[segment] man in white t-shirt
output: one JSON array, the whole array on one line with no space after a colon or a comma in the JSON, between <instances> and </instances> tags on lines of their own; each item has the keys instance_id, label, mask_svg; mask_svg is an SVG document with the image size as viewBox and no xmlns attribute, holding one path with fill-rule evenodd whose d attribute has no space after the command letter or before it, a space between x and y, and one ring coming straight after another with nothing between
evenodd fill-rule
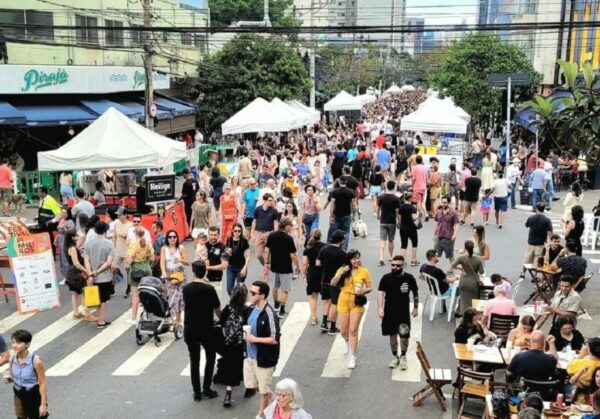
<instances>
[{"instance_id":1,"label":"man in white t-shirt","mask_svg":"<svg viewBox=\"0 0 600 419\"><path fill-rule=\"evenodd\" d=\"M274 179L269 179L266 186L260 189L259 196L257 203L257 207L262 205L263 203L263 197L265 193L268 193L272 195L275 201L278 195L276 191L276 184Z\"/></svg>"},{"instance_id":2,"label":"man in white t-shirt","mask_svg":"<svg viewBox=\"0 0 600 419\"><path fill-rule=\"evenodd\" d=\"M512 190L511 193L511 208L514 209L516 205L516 194L517 186L518 182L522 182L521 178L521 174L520 165L521 161L516 157L512 159L512 164L507 167L507 180L510 182Z\"/></svg>"},{"instance_id":3,"label":"man in white t-shirt","mask_svg":"<svg viewBox=\"0 0 600 419\"><path fill-rule=\"evenodd\" d=\"M503 223L506 213L508 209L508 197L511 184L508 180L504 178L504 173L500 171L497 178L493 180L492 186L494 198L494 205L496 224L498 228L502 228Z\"/></svg>"}]
</instances>

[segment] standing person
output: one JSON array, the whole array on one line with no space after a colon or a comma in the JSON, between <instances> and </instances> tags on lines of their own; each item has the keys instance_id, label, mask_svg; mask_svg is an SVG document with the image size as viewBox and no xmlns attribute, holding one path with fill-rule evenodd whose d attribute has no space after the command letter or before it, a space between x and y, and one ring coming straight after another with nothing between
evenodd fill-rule
<instances>
[{"instance_id":1,"label":"standing person","mask_svg":"<svg viewBox=\"0 0 600 419\"><path fill-rule=\"evenodd\" d=\"M434 246L440 257L444 252L450 264L452 264L454 259L454 243L457 237L460 227L460 221L458 215L453 209L449 207L449 203L450 199L445 195L441 200L441 208L436 212L435 219L437 224L434 234Z\"/></svg>"},{"instance_id":2,"label":"standing person","mask_svg":"<svg viewBox=\"0 0 600 419\"><path fill-rule=\"evenodd\" d=\"M61 211L61 207L55 199L50 195L46 186L40 186L37 193L39 199L38 216L38 224L42 232L50 232L55 230L56 226L52 221ZM8 217L8 206L5 213ZM56 250L52 247L53 252ZM11 192L12 190L12 182L11 184ZM4 193L5 197L6 193Z\"/></svg>"},{"instance_id":3,"label":"standing person","mask_svg":"<svg viewBox=\"0 0 600 419\"><path fill-rule=\"evenodd\" d=\"M58 234L55 241L55 245L58 250L59 256L59 262L62 281L67 278L67 271L69 266L68 257L65 250L64 241L66 233L71 230L75 230L75 223L72 218L71 211L69 208L63 207L57 223L57 228Z\"/></svg>"},{"instance_id":4,"label":"standing person","mask_svg":"<svg viewBox=\"0 0 600 419\"><path fill-rule=\"evenodd\" d=\"M330 243L322 248L317 257L316 266L321 266L323 271L321 287L321 295L323 302L323 318L320 328L322 332L328 332L331 336L340 333L336 326L337 314L337 306L339 295L339 288L331 285L331 281L337 271L347 262L347 255L343 248L343 243L345 240L345 233L340 230L335 230L331 237Z\"/></svg>"},{"instance_id":5,"label":"standing person","mask_svg":"<svg viewBox=\"0 0 600 419\"><path fill-rule=\"evenodd\" d=\"M383 184L385 181L384 177L381 171L381 166L376 165L373 172L369 178L369 193L371 197L372 202L373 214L376 216L378 209L378 197L381 195L382 191Z\"/></svg>"},{"instance_id":6,"label":"standing person","mask_svg":"<svg viewBox=\"0 0 600 419\"><path fill-rule=\"evenodd\" d=\"M223 272L227 269L228 263L228 257L225 245L219 241L219 228L214 226L209 228L208 240L205 245L207 250L207 262L206 266L207 274L206 278L216 289L219 296L221 295L221 288Z\"/></svg>"},{"instance_id":7,"label":"standing person","mask_svg":"<svg viewBox=\"0 0 600 419\"><path fill-rule=\"evenodd\" d=\"M452 263L451 268L455 268L459 265L464 273L459 282L460 298L460 308L457 313L461 313L468 308L472 306L472 299L478 299L480 294L479 290L481 282L480 275L484 273L483 264L480 258L474 254L474 244L471 240L467 240L464 245L464 247L466 254L462 255Z\"/></svg>"},{"instance_id":8,"label":"standing person","mask_svg":"<svg viewBox=\"0 0 600 419\"><path fill-rule=\"evenodd\" d=\"M185 306L183 301L182 288L180 284L174 284L169 278L176 273L183 273L185 266L189 266L190 262L187 249L180 244L178 235L175 230L170 230L165 234L166 240L165 244L161 250L160 262L162 277L165 281L166 288L171 307L175 312L177 325L181 324L181 314L184 310Z\"/></svg>"},{"instance_id":9,"label":"standing person","mask_svg":"<svg viewBox=\"0 0 600 419\"><path fill-rule=\"evenodd\" d=\"M372 291L372 282L370 274L368 270L361 266L361 253L355 250L348 251L346 264L336 272L335 276L331 279L331 285L336 286L340 289L340 293L337 305L337 309L340 325L340 331L345 343L344 354L347 355L350 351L350 358L348 362L348 368L352 369L356 368L358 344L358 330L365 308L367 301L366 295Z\"/></svg>"},{"instance_id":10,"label":"standing person","mask_svg":"<svg viewBox=\"0 0 600 419\"><path fill-rule=\"evenodd\" d=\"M584 212L583 208L579 205L572 206L571 215L571 219L563 224L563 231L565 238L565 242L571 241L575 243L576 247L576 256L582 256L582 249L581 238L583 234L585 229L584 216Z\"/></svg>"},{"instance_id":11,"label":"standing person","mask_svg":"<svg viewBox=\"0 0 600 419\"><path fill-rule=\"evenodd\" d=\"M35 419L48 417L48 396L46 374L44 364L38 355L28 352L32 339L31 333L25 330L17 330L11 335L12 347L14 354L11 359L8 374L4 376L4 384L13 384L14 395L15 417L20 418Z\"/></svg>"},{"instance_id":12,"label":"standing person","mask_svg":"<svg viewBox=\"0 0 600 419\"><path fill-rule=\"evenodd\" d=\"M253 307L245 323L250 327L250 332L243 334L247 344L247 356L244 361L244 382L246 389L245 397L251 397L258 389L260 396L257 418L262 418L264 410L267 406L271 397L271 387L272 377L279 358L280 346L280 334L279 319L272 307L267 302L270 290L268 283L261 281L254 281L249 293L249 299Z\"/></svg>"},{"instance_id":13,"label":"standing person","mask_svg":"<svg viewBox=\"0 0 600 419\"><path fill-rule=\"evenodd\" d=\"M530 180L529 187L532 190L531 199L532 208L534 212L538 202L544 203L543 197L545 192L547 183L546 178L546 173L543 167L543 162L540 162L537 168L531 172L530 176Z\"/></svg>"},{"instance_id":14,"label":"standing person","mask_svg":"<svg viewBox=\"0 0 600 419\"><path fill-rule=\"evenodd\" d=\"M76 221L76 227L80 229L79 218L79 214L84 214L89 218L95 215L95 209L93 205L89 201L85 199L85 193L83 189L77 188L75 191L75 198L76 202L73 206L71 210L73 217Z\"/></svg>"},{"instance_id":15,"label":"standing person","mask_svg":"<svg viewBox=\"0 0 600 419\"><path fill-rule=\"evenodd\" d=\"M378 316L382 320L381 327L383 336L388 336L393 359L389 364L390 369L399 366L402 371L407 369L406 353L409 345L411 318L418 316L418 287L415 278L410 273L404 272L405 261L403 256L398 255L393 257L391 265L391 272L382 276L378 289ZM410 311L410 292L413 296L413 309ZM398 340L399 336L401 353L398 358Z\"/></svg>"},{"instance_id":16,"label":"standing person","mask_svg":"<svg viewBox=\"0 0 600 419\"><path fill-rule=\"evenodd\" d=\"M449 172L443 176L445 182L448 186L448 195L451 199L451 204L458 213L459 209L460 195L459 180L459 175L457 172L455 163L451 163L449 166Z\"/></svg>"},{"instance_id":17,"label":"standing person","mask_svg":"<svg viewBox=\"0 0 600 419\"><path fill-rule=\"evenodd\" d=\"M465 182L471 175L471 170L467 161L463 161L461 170L459 174L459 208L461 212L463 211L464 199L465 190L466 190Z\"/></svg>"},{"instance_id":18,"label":"standing person","mask_svg":"<svg viewBox=\"0 0 600 419\"><path fill-rule=\"evenodd\" d=\"M97 321L97 318L88 314L84 315L79 312L79 307L81 304L81 296L87 275L84 259L77 245L77 234L75 230L70 230L65 233L63 253L67 259L68 268L67 279L66 283L71 293L71 302L73 317L74 321L83 318L87 321Z\"/></svg>"},{"instance_id":19,"label":"standing person","mask_svg":"<svg viewBox=\"0 0 600 419\"><path fill-rule=\"evenodd\" d=\"M73 198L74 194L73 193L73 177L70 171L64 171L60 173L59 181L60 189L59 189L63 204L67 204L68 200Z\"/></svg>"},{"instance_id":20,"label":"standing person","mask_svg":"<svg viewBox=\"0 0 600 419\"><path fill-rule=\"evenodd\" d=\"M163 231L164 226L162 221L157 220L153 222L151 229L153 234L155 238L153 244L154 258L152 262L152 276L159 278L162 276L161 267L161 251L166 241L166 237Z\"/></svg>"},{"instance_id":21,"label":"standing person","mask_svg":"<svg viewBox=\"0 0 600 419\"><path fill-rule=\"evenodd\" d=\"M150 241L146 241L144 237L145 233L145 229L138 225L135 229L135 239L129 243L127 255L127 262L130 267L130 274L128 278L128 284L130 288L132 296L132 309L131 313L132 317L128 324L136 324L137 318L137 313L139 305L139 297L137 289L140 281L143 277L152 275L151 263L154 258L154 250Z\"/></svg>"},{"instance_id":22,"label":"standing person","mask_svg":"<svg viewBox=\"0 0 600 419\"><path fill-rule=\"evenodd\" d=\"M127 240L129 231L133 224L128 219L124 207L119 207L116 212L117 219L114 223L114 229L112 241L115 248L115 254L112 267L113 282L115 283L118 272L126 278L128 277L129 266L127 263L127 255L128 245ZM125 293L125 298L128 298L129 292L127 289Z\"/></svg>"},{"instance_id":23,"label":"standing person","mask_svg":"<svg viewBox=\"0 0 600 419\"><path fill-rule=\"evenodd\" d=\"M475 169L471 169L471 176L464 181L465 189L463 203L461 224L465 224L465 221L468 215L470 215L470 224L472 228L475 224L475 215L477 208L477 204L479 201L479 195L482 184L481 180L477 176L477 172Z\"/></svg>"},{"instance_id":24,"label":"standing person","mask_svg":"<svg viewBox=\"0 0 600 419\"><path fill-rule=\"evenodd\" d=\"M223 188L224 193L220 198L220 210L218 214L219 224L221 231L221 243L225 244L231 233L233 225L237 222L239 213L237 198L230 183L226 183Z\"/></svg>"},{"instance_id":25,"label":"standing person","mask_svg":"<svg viewBox=\"0 0 600 419\"><path fill-rule=\"evenodd\" d=\"M249 183L252 178L252 162L249 156L249 151L245 148L241 157L238 163L238 172L241 178L241 182L243 187L247 187Z\"/></svg>"},{"instance_id":26,"label":"standing person","mask_svg":"<svg viewBox=\"0 0 600 419\"><path fill-rule=\"evenodd\" d=\"M99 220L94 227L94 230L97 235L95 239L86 243L84 253L84 259L88 277L86 285L90 286L93 284L98 286L101 305L97 310L97 329L103 329L112 323L106 320L106 304L110 299L111 294L114 293L113 277L110 269L112 265L115 255L115 248L112 242L105 237L108 226L105 222Z\"/></svg>"},{"instance_id":27,"label":"standing person","mask_svg":"<svg viewBox=\"0 0 600 419\"><path fill-rule=\"evenodd\" d=\"M430 160L431 165L431 169L429 174L428 183L429 190L428 197L430 204L430 217L433 218L438 206L437 203L440 198L442 189L442 178L438 171L439 167L439 162L437 158L433 157Z\"/></svg>"},{"instance_id":28,"label":"standing person","mask_svg":"<svg viewBox=\"0 0 600 419\"><path fill-rule=\"evenodd\" d=\"M400 255L406 256L409 239L411 243L411 266L419 266L419 261L417 260L418 240L418 233L416 224L418 217L418 210L415 204L411 203L411 199L410 194L404 196L403 202L399 209L400 224L399 229L401 244Z\"/></svg>"},{"instance_id":29,"label":"standing person","mask_svg":"<svg viewBox=\"0 0 600 419\"><path fill-rule=\"evenodd\" d=\"M217 397L218 393L211 388L216 355L216 345L213 328L215 315L218 319L221 315L219 298L214 287L206 283L203 279L206 273L205 263L197 261L192 264L193 280L184 286L182 292L182 298L186 314L184 320L184 339L188 349L190 361L190 371L194 401L199 402L204 397L209 399ZM206 360L203 377L203 384L202 393L200 389L200 363L201 345L205 352Z\"/></svg>"},{"instance_id":30,"label":"standing person","mask_svg":"<svg viewBox=\"0 0 600 419\"><path fill-rule=\"evenodd\" d=\"M548 240L553 232L552 221L544 215L545 207L544 203L538 203L536 206L536 213L527 219L525 225L529 229L528 238L528 245L525 254L523 264L535 264L539 258L547 240ZM520 277L525 277L525 269L524 267Z\"/></svg>"},{"instance_id":31,"label":"standing person","mask_svg":"<svg viewBox=\"0 0 600 419\"><path fill-rule=\"evenodd\" d=\"M237 223L233 225L231 236L227 239L226 247L229 253L226 273L227 277L227 292L229 296L231 296L234 288L239 284L243 284L247 276L248 269L248 265L250 261L250 249L248 241L243 234L243 228L241 224Z\"/></svg>"},{"instance_id":32,"label":"standing person","mask_svg":"<svg viewBox=\"0 0 600 419\"><path fill-rule=\"evenodd\" d=\"M493 176L496 164L497 158L495 154L492 154L491 150L488 148L485 153L482 162L481 178L482 184L482 189L492 189Z\"/></svg>"},{"instance_id":33,"label":"standing person","mask_svg":"<svg viewBox=\"0 0 600 419\"><path fill-rule=\"evenodd\" d=\"M266 419L280 419L284 418L303 419L312 419L312 416L303 409L303 398L297 383L289 378L284 378L276 384L274 393L275 399L265 410L264 413Z\"/></svg>"},{"instance_id":34,"label":"standing person","mask_svg":"<svg viewBox=\"0 0 600 419\"><path fill-rule=\"evenodd\" d=\"M401 204L400 199L395 195L396 189L396 182L392 180L386 181L386 192L379 198L377 217L380 223L379 229L380 233L379 254L379 266L383 266L384 262L385 244L388 243L389 259L391 262L394 251L394 241L399 211Z\"/></svg>"},{"instance_id":35,"label":"standing person","mask_svg":"<svg viewBox=\"0 0 600 419\"><path fill-rule=\"evenodd\" d=\"M325 245L321 240L321 232L318 228L311 232L310 237L304 249L302 260L302 272L305 277L306 285L306 291L309 298L309 303L311 314L311 325L315 325L318 324L317 312L317 302L319 294L321 290L321 284L323 272L322 267L316 265L318 254Z\"/></svg>"},{"instance_id":36,"label":"standing person","mask_svg":"<svg viewBox=\"0 0 600 419\"><path fill-rule=\"evenodd\" d=\"M263 197L263 201L261 205L255 209L252 225L250 239L254 241L255 245L255 249L256 257L263 266L265 261L264 257L265 247L267 239L271 232L278 229L278 211L274 208L275 202L274 196L269 193L265 193Z\"/></svg>"},{"instance_id":37,"label":"standing person","mask_svg":"<svg viewBox=\"0 0 600 419\"><path fill-rule=\"evenodd\" d=\"M571 191L567 193L567 194L563 203L564 208L563 217L563 221L567 221L571 220L572 216L571 209L576 205L581 205L583 198L583 194L580 183L577 181L571 185Z\"/></svg>"},{"instance_id":38,"label":"standing person","mask_svg":"<svg viewBox=\"0 0 600 419\"><path fill-rule=\"evenodd\" d=\"M195 180L191 171L188 167L182 170L182 175L185 181L182 186L181 194L179 200L184 202L185 211L187 223L188 227L191 223L192 213L192 206L196 198L196 194L199 189L199 183Z\"/></svg>"},{"instance_id":39,"label":"standing person","mask_svg":"<svg viewBox=\"0 0 600 419\"><path fill-rule=\"evenodd\" d=\"M520 164L520 160L515 157L512 161L511 165L507 167L506 177L510 184L511 207L513 210L516 206L516 199L517 189L518 185L523 183L521 176Z\"/></svg>"},{"instance_id":40,"label":"standing person","mask_svg":"<svg viewBox=\"0 0 600 419\"><path fill-rule=\"evenodd\" d=\"M492 182L492 186L494 198L494 203L495 219L497 227L501 229L508 209L508 198L511 185L510 181L504 178L504 175L502 171L500 171L497 178Z\"/></svg>"},{"instance_id":41,"label":"standing person","mask_svg":"<svg viewBox=\"0 0 600 419\"><path fill-rule=\"evenodd\" d=\"M242 215L247 237L251 237L252 224L254 219L254 215L257 205L260 192L257 187L257 183L254 178L250 178L246 180L246 188L242 196L241 203L241 209L240 211Z\"/></svg>"},{"instance_id":42,"label":"standing person","mask_svg":"<svg viewBox=\"0 0 600 419\"><path fill-rule=\"evenodd\" d=\"M196 199L192 206L192 216L188 235L192 237L195 241L201 232L208 233L208 229L212 224L212 209L210 204L207 199L207 195L205 190L199 190L196 195Z\"/></svg>"},{"instance_id":43,"label":"standing person","mask_svg":"<svg viewBox=\"0 0 600 419\"><path fill-rule=\"evenodd\" d=\"M10 205L13 199L13 173L9 165L8 158L5 157L1 159L0 168L0 201L2 202L3 212L4 217L10 216Z\"/></svg>"},{"instance_id":44,"label":"standing person","mask_svg":"<svg viewBox=\"0 0 600 419\"><path fill-rule=\"evenodd\" d=\"M425 221L428 221L429 218L426 211L425 202L427 186L427 169L423 164L423 159L421 155L416 155L415 160L415 164L412 166L410 171L411 175L412 187L411 191L412 195L412 202L417 205L417 210L420 216L425 215Z\"/></svg>"},{"instance_id":45,"label":"standing person","mask_svg":"<svg viewBox=\"0 0 600 419\"><path fill-rule=\"evenodd\" d=\"M319 217L322 207L320 198L314 186L308 184L305 188L305 195L302 201L300 218L304 227L305 238L306 238L304 245L306 245L313 230L318 229L319 225Z\"/></svg>"},{"instance_id":46,"label":"standing person","mask_svg":"<svg viewBox=\"0 0 600 419\"><path fill-rule=\"evenodd\" d=\"M353 211L357 208L356 197L355 191L354 191L347 187L347 179L345 175L339 178L340 187L333 190L330 195L330 223L334 225L336 229L344 231L346 238L344 242L344 250L347 250L350 238L350 231Z\"/></svg>"},{"instance_id":47,"label":"standing person","mask_svg":"<svg viewBox=\"0 0 600 419\"><path fill-rule=\"evenodd\" d=\"M285 308L289 293L291 290L293 273L300 271L294 240L290 235L292 227L292 223L289 218L283 217L279 223L279 230L270 234L267 239L265 251L265 274L272 271L274 284L273 289L274 308L279 311L278 316L283 319L286 315Z\"/></svg>"},{"instance_id":48,"label":"standing person","mask_svg":"<svg viewBox=\"0 0 600 419\"><path fill-rule=\"evenodd\" d=\"M226 391L223 403L224 407L229 408L232 404L232 387L237 387L243 379L243 375L245 348L245 344L243 334L243 325L250 312L250 308L245 304L248 296L248 290L244 284L239 284L234 288L228 305L225 306L220 317L220 323L223 331L224 339L224 345L218 373L215 377L215 383L219 377L219 381L226 385Z\"/></svg>"}]
</instances>

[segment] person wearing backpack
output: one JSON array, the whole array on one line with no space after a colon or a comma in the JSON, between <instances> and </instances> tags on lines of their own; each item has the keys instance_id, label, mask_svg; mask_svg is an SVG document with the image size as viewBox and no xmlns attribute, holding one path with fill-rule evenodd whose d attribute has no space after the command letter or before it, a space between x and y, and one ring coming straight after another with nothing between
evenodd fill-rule
<instances>
[{"instance_id":1,"label":"person wearing backpack","mask_svg":"<svg viewBox=\"0 0 600 419\"><path fill-rule=\"evenodd\" d=\"M32 339L31 333L25 330L17 330L11 335L12 344L12 348L15 354L11 359L8 374L4 378L4 384L13 384L14 392L14 398L15 416L18 418L36 419L48 417L48 407L47 386L45 372L45 368L39 356L34 353L30 353L29 349Z\"/></svg>"},{"instance_id":2,"label":"person wearing backpack","mask_svg":"<svg viewBox=\"0 0 600 419\"><path fill-rule=\"evenodd\" d=\"M248 293L246 286L243 284L238 284L233 290L229 304L222 310L220 321L224 337L224 347L218 369L219 382L226 385L226 391L222 406L228 408L232 406L232 387L239 386L241 380L243 380L243 369L245 350L245 341L243 335L243 326L251 308L245 305ZM254 393L251 391L246 390L244 397L248 397Z\"/></svg>"}]
</instances>

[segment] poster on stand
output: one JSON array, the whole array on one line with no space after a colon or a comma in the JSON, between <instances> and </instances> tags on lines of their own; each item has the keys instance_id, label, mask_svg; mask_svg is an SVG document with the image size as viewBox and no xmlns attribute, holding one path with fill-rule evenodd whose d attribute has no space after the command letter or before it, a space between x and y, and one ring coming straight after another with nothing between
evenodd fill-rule
<instances>
[{"instance_id":1,"label":"poster on stand","mask_svg":"<svg viewBox=\"0 0 600 419\"><path fill-rule=\"evenodd\" d=\"M175 177L174 173L169 175L159 175L145 176L146 198L146 203L148 204L175 200Z\"/></svg>"},{"instance_id":2,"label":"poster on stand","mask_svg":"<svg viewBox=\"0 0 600 419\"><path fill-rule=\"evenodd\" d=\"M48 233L30 234L25 226L13 226L7 245L7 250L14 279L16 293L17 307L19 314L24 314L47 310L60 307L60 300L52 249L52 242Z\"/></svg>"}]
</instances>

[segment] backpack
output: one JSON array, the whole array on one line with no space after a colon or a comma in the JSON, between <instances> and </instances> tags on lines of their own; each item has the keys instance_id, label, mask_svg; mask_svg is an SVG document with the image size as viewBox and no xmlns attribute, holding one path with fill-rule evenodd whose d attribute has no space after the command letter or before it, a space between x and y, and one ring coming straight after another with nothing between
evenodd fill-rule
<instances>
[{"instance_id":1,"label":"backpack","mask_svg":"<svg viewBox=\"0 0 600 419\"><path fill-rule=\"evenodd\" d=\"M243 321L242 317L234 310L231 308L227 317L224 322L222 329L226 346L233 346L238 345L244 342L243 335Z\"/></svg>"},{"instance_id":2,"label":"backpack","mask_svg":"<svg viewBox=\"0 0 600 419\"><path fill-rule=\"evenodd\" d=\"M499 419L507 419L510 417L508 401L508 397L504 391L500 389L496 389L492 396L492 404L494 415Z\"/></svg>"}]
</instances>

